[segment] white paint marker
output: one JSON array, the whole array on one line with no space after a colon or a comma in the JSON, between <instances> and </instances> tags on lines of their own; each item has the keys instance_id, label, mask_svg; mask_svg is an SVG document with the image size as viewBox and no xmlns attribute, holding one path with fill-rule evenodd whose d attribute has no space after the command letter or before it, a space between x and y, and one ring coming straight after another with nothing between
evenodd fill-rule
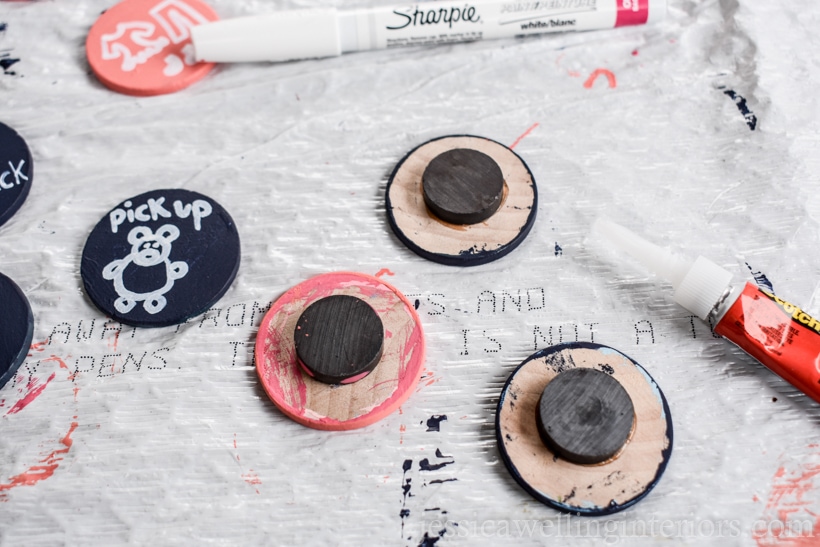
<instances>
[{"instance_id":1,"label":"white paint marker","mask_svg":"<svg viewBox=\"0 0 820 547\"><path fill-rule=\"evenodd\" d=\"M211 62L236 62L281 61L336 56L348 52L409 46L431 45L525 36L551 32L592 30L651 23L662 19L666 12L666 0L474 0L470 2L439 1L414 3L399 6L341 11L326 9L288 11L225 20L203 24L191 30L196 60Z\"/></svg>"}]
</instances>

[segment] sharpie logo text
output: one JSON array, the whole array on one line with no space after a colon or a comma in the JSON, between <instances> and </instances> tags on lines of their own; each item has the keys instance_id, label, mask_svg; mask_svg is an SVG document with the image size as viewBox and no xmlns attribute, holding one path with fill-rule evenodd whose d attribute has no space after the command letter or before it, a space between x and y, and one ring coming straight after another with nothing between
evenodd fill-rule
<instances>
[{"instance_id":1,"label":"sharpie logo text","mask_svg":"<svg viewBox=\"0 0 820 547\"><path fill-rule=\"evenodd\" d=\"M398 25L385 27L389 30L400 30L410 26L435 25L447 24L450 29L457 22L477 23L481 20L481 16L477 12L476 7L466 4L462 7L456 7L432 9L424 9L417 5L401 10L394 10L393 13L401 18Z\"/></svg>"}]
</instances>

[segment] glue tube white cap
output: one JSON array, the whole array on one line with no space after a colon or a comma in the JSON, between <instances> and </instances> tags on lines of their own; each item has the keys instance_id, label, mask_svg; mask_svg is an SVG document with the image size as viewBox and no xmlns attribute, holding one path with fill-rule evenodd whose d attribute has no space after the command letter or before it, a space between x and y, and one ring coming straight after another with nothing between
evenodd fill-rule
<instances>
[{"instance_id":1,"label":"glue tube white cap","mask_svg":"<svg viewBox=\"0 0 820 547\"><path fill-rule=\"evenodd\" d=\"M191 29L192 41L197 61L228 63L235 62L283 61L341 55L341 49L337 13L335 9L311 9L275 12L266 15L235 18L198 25Z\"/></svg>"},{"instance_id":2,"label":"glue tube white cap","mask_svg":"<svg viewBox=\"0 0 820 547\"><path fill-rule=\"evenodd\" d=\"M731 273L713 262L701 256L692 261L675 254L669 250L650 243L622 226L600 217L592 226L592 234L597 237L602 237L633 257L649 270L670 282L675 289L674 301L705 321L713 309L724 297L732 279Z\"/></svg>"}]
</instances>

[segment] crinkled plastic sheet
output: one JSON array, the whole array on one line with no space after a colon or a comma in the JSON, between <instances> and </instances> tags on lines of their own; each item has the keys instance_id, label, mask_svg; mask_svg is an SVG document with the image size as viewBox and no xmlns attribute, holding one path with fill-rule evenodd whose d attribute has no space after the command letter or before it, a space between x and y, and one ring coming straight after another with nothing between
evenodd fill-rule
<instances>
[{"instance_id":1,"label":"crinkled plastic sheet","mask_svg":"<svg viewBox=\"0 0 820 547\"><path fill-rule=\"evenodd\" d=\"M83 42L92 22L113 1L79 0L0 3L0 50L19 61L0 76L0 119L23 134L35 157L35 180L27 203L0 231L1 271L16 280L30 299L36 317L35 346L16 379L0 392L0 541L3 545L100 544L275 544L420 545L607 544L798 545L791 535L820 533L818 407L670 302L671 287L586 239L591 222L602 214L688 255L706 255L742 278L765 275L778 294L820 315L818 199L818 3L806 0L787 3L672 0L667 20L655 26L415 49L368 52L303 62L222 66L182 93L148 98L122 96L101 86L87 68ZM648 498L622 513L599 519L568 518L536 502L512 481L498 455L494 434L495 407L505 378L536 348L574 339L611 345L633 357L650 372L667 395L674 424L674 450L666 474ZM252 343L266 306L286 289L314 274L345 269L374 274L384 269L384 278L417 302L428 346L425 376L401 411L366 429L339 433L308 430L285 418L264 395L252 364ZM80 254L88 232L111 207L135 194L162 187L188 188L214 198L234 216L243 242L239 277L214 309L178 327L135 330L107 320L81 291ZM421 142L447 134L478 134L514 147L535 175L539 192L538 218L529 238L504 260L464 270L424 261L402 246L389 229L383 205L386 179L399 159ZM222 18L280 9L328 5L321 1L275 2L211 0Z\"/></svg>"}]
</instances>

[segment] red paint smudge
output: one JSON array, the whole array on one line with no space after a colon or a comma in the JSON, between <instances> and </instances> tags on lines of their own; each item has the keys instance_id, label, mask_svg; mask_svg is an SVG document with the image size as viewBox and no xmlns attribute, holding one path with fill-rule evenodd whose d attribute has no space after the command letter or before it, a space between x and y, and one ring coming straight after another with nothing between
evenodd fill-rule
<instances>
[{"instance_id":1,"label":"red paint smudge","mask_svg":"<svg viewBox=\"0 0 820 547\"><path fill-rule=\"evenodd\" d=\"M592 88L596 79L603 74L607 79L609 88L615 88L617 84L615 75L611 71L604 69L599 68L594 71L584 83L583 86L588 89Z\"/></svg>"},{"instance_id":2,"label":"red paint smudge","mask_svg":"<svg viewBox=\"0 0 820 547\"><path fill-rule=\"evenodd\" d=\"M393 272L386 268L381 268L375 275L376 278L380 278L384 275L394 276L395 275Z\"/></svg>"},{"instance_id":3,"label":"red paint smudge","mask_svg":"<svg viewBox=\"0 0 820 547\"><path fill-rule=\"evenodd\" d=\"M49 340L48 339L44 340L45 341L32 343L29 350L33 351L40 352L44 351L44 346L48 344ZM28 355L31 356L31 354Z\"/></svg>"},{"instance_id":4,"label":"red paint smudge","mask_svg":"<svg viewBox=\"0 0 820 547\"><path fill-rule=\"evenodd\" d=\"M233 445L234 449L238 448L237 447L236 434L234 434Z\"/></svg>"},{"instance_id":5,"label":"red paint smudge","mask_svg":"<svg viewBox=\"0 0 820 547\"><path fill-rule=\"evenodd\" d=\"M108 343L108 347L113 350L116 351L118 344L120 333L118 329L114 334L113 338L109 338Z\"/></svg>"},{"instance_id":6,"label":"red paint smudge","mask_svg":"<svg viewBox=\"0 0 820 547\"><path fill-rule=\"evenodd\" d=\"M522 134L517 138L509 148L513 149L525 138L533 131L539 126L538 121L531 126Z\"/></svg>"},{"instance_id":7,"label":"red paint smudge","mask_svg":"<svg viewBox=\"0 0 820 547\"><path fill-rule=\"evenodd\" d=\"M402 424L401 426L400 424L400 444L403 444L403 436L406 431L406 425Z\"/></svg>"},{"instance_id":8,"label":"red paint smudge","mask_svg":"<svg viewBox=\"0 0 820 547\"><path fill-rule=\"evenodd\" d=\"M820 480L820 454L808 455L814 462L810 463L806 462L796 463L793 468L787 469L785 465L778 468L774 475L772 487L763 516L756 522L752 535L758 546L801 547L816 546L820 532L820 517L814 509L817 505Z\"/></svg>"},{"instance_id":9,"label":"red paint smudge","mask_svg":"<svg viewBox=\"0 0 820 547\"><path fill-rule=\"evenodd\" d=\"M639 51L636 49L631 52L632 57L633 56L637 56L639 55Z\"/></svg>"},{"instance_id":10,"label":"red paint smudge","mask_svg":"<svg viewBox=\"0 0 820 547\"><path fill-rule=\"evenodd\" d=\"M61 369L69 370L69 368L63 359L57 356L52 354L51 356L47 358L42 360L42 362L57 362ZM68 379L73 382L75 379L75 373L71 373L68 375ZM76 397L76 391L75 393L75 399Z\"/></svg>"},{"instance_id":11,"label":"red paint smudge","mask_svg":"<svg viewBox=\"0 0 820 547\"><path fill-rule=\"evenodd\" d=\"M68 367L64 361L60 357L53 355L50 356L50 357L42 360L42 362L57 362L60 368L68 370Z\"/></svg>"},{"instance_id":12,"label":"red paint smudge","mask_svg":"<svg viewBox=\"0 0 820 547\"><path fill-rule=\"evenodd\" d=\"M261 480L255 472L251 469L249 473L241 475L245 482L252 485L258 485L262 484Z\"/></svg>"},{"instance_id":13,"label":"red paint smudge","mask_svg":"<svg viewBox=\"0 0 820 547\"><path fill-rule=\"evenodd\" d=\"M7 415L15 414L19 412L32 402L44 391L47 386L55 377L56 373L52 373L44 384L38 386L39 379L35 378L30 381L26 386L27 392L25 396L14 404L6 414Z\"/></svg>"},{"instance_id":14,"label":"red paint smudge","mask_svg":"<svg viewBox=\"0 0 820 547\"><path fill-rule=\"evenodd\" d=\"M50 478L54 473L63 459L62 455L68 453L73 443L71 436L78 426L78 422L75 421L71 423L69 431L60 441L64 448L54 450L39 462L41 465L36 465L32 466L26 471L11 478L9 483L4 484L0 484L0 500L5 501L7 495L2 493L16 487L23 486L32 486L41 481Z\"/></svg>"},{"instance_id":15,"label":"red paint smudge","mask_svg":"<svg viewBox=\"0 0 820 547\"><path fill-rule=\"evenodd\" d=\"M567 70L567 74L571 77L581 77L581 73L577 71L573 70Z\"/></svg>"}]
</instances>

